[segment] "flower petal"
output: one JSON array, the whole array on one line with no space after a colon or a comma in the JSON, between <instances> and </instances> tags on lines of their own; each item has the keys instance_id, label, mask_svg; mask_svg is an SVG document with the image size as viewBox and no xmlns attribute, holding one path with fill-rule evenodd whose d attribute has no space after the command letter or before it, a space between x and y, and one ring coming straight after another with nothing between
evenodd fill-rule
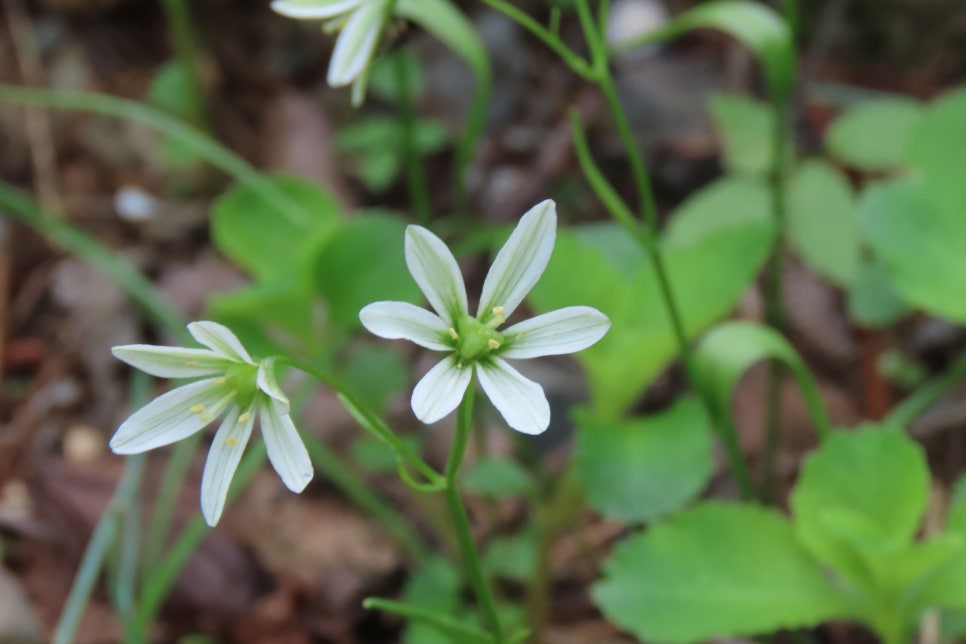
<instances>
[{"instance_id":1,"label":"flower petal","mask_svg":"<svg viewBox=\"0 0 966 644\"><path fill-rule=\"evenodd\" d=\"M610 321L607 316L592 307L580 306L572 306L543 314L514 325L502 331L508 345L505 351L500 351L500 356L509 359L521 359L577 352L592 345L602 338L610 327Z\"/></svg>"},{"instance_id":2,"label":"flower petal","mask_svg":"<svg viewBox=\"0 0 966 644\"><path fill-rule=\"evenodd\" d=\"M436 422L454 410L461 402L472 377L472 368L467 366L458 366L456 355L450 355L432 368L417 384L413 391L411 403L413 411L419 420L427 424Z\"/></svg>"},{"instance_id":3,"label":"flower petal","mask_svg":"<svg viewBox=\"0 0 966 644\"><path fill-rule=\"evenodd\" d=\"M136 412L121 425L110 441L110 447L116 454L129 454L138 453L175 442L198 431L210 423L212 419L193 409L207 408L221 401L229 393L222 378L210 378L179 387L159 397Z\"/></svg>"},{"instance_id":4,"label":"flower petal","mask_svg":"<svg viewBox=\"0 0 966 644\"><path fill-rule=\"evenodd\" d=\"M232 407L217 432L211 444L205 466L201 486L201 509L208 525L213 526L217 523L222 513L231 481L242 457L243 453L251 434L254 423L254 414L249 411L243 414L237 407Z\"/></svg>"},{"instance_id":5,"label":"flower petal","mask_svg":"<svg viewBox=\"0 0 966 644\"><path fill-rule=\"evenodd\" d=\"M199 321L188 324L188 330L196 340L216 353L221 355L233 362L254 365L255 363L233 332L223 325L210 321Z\"/></svg>"},{"instance_id":6,"label":"flower petal","mask_svg":"<svg viewBox=\"0 0 966 644\"><path fill-rule=\"evenodd\" d=\"M409 270L430 304L447 326L455 328L459 319L468 312L467 297L462 277L456 260L444 242L431 232L423 227L411 225L407 227L405 239L405 256Z\"/></svg>"},{"instance_id":7,"label":"flower petal","mask_svg":"<svg viewBox=\"0 0 966 644\"><path fill-rule=\"evenodd\" d=\"M549 424L550 414L549 404L541 386L523 376L502 359L494 358L490 363L477 363L477 373L483 390L511 428L523 433L533 435L540 434L546 430Z\"/></svg>"},{"instance_id":8,"label":"flower petal","mask_svg":"<svg viewBox=\"0 0 966 644\"><path fill-rule=\"evenodd\" d=\"M186 378L210 375L221 373L232 364L229 360L212 351L205 349L160 346L141 344L114 346L111 353L120 360L150 375L162 378Z\"/></svg>"},{"instance_id":9,"label":"flower petal","mask_svg":"<svg viewBox=\"0 0 966 644\"><path fill-rule=\"evenodd\" d=\"M294 492L301 492L313 477L313 468L307 451L301 440L290 416L282 411L274 401L270 399L259 405L261 427L269 459L285 485Z\"/></svg>"},{"instance_id":10,"label":"flower petal","mask_svg":"<svg viewBox=\"0 0 966 644\"><path fill-rule=\"evenodd\" d=\"M338 38L330 62L327 81L332 88L348 85L360 76L372 57L385 15L385 2L371 1L355 10L345 24Z\"/></svg>"},{"instance_id":11,"label":"flower petal","mask_svg":"<svg viewBox=\"0 0 966 644\"><path fill-rule=\"evenodd\" d=\"M503 314L508 318L519 305L541 276L550 258L554 244L556 229L556 214L555 203L551 200L545 200L532 208L521 218L517 226L497 255L484 281L477 317L485 323L492 315L492 308L500 306L504 308Z\"/></svg>"},{"instance_id":12,"label":"flower petal","mask_svg":"<svg viewBox=\"0 0 966 644\"><path fill-rule=\"evenodd\" d=\"M275 360L270 358L260 361L257 373L256 380L259 389L271 398L282 414L288 414L290 410L290 404L288 399L278 384L275 374Z\"/></svg>"},{"instance_id":13,"label":"flower petal","mask_svg":"<svg viewBox=\"0 0 966 644\"><path fill-rule=\"evenodd\" d=\"M370 332L377 336L388 339L405 339L432 350L443 351L452 349L452 344L446 341L450 338L447 324L438 316L426 310L409 303L384 301L370 304L361 310L359 316L362 323Z\"/></svg>"},{"instance_id":14,"label":"flower petal","mask_svg":"<svg viewBox=\"0 0 966 644\"><path fill-rule=\"evenodd\" d=\"M366 0L277 0L270 5L274 11L285 16L298 19L324 19L334 17L352 10L361 5Z\"/></svg>"}]
</instances>

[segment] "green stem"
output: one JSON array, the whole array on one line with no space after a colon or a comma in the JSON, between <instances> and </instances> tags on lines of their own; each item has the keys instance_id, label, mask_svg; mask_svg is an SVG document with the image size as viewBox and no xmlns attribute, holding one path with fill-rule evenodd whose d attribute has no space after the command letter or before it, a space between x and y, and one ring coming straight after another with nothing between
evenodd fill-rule
<instances>
[{"instance_id":1,"label":"green stem","mask_svg":"<svg viewBox=\"0 0 966 644\"><path fill-rule=\"evenodd\" d=\"M192 125L207 131L210 127L207 116L207 110L204 87L200 74L190 11L186 0L162 0L162 4L171 32L174 50L179 64L187 74L188 82L187 102L189 103L188 112L191 118Z\"/></svg>"},{"instance_id":2,"label":"green stem","mask_svg":"<svg viewBox=\"0 0 966 644\"><path fill-rule=\"evenodd\" d=\"M44 90L0 84L0 101L14 104L94 113L126 119L158 131L184 145L186 149L220 169L247 187L280 215L301 226L312 227L316 219L310 210L278 188L269 178L250 165L246 160L197 129L160 110L135 102L99 93L58 90Z\"/></svg>"},{"instance_id":3,"label":"green stem","mask_svg":"<svg viewBox=\"0 0 966 644\"><path fill-rule=\"evenodd\" d=\"M938 400L966 378L966 353L963 353L947 371L925 383L896 406L892 410L884 420L883 424L906 427Z\"/></svg>"},{"instance_id":4,"label":"green stem","mask_svg":"<svg viewBox=\"0 0 966 644\"><path fill-rule=\"evenodd\" d=\"M458 489L458 473L463 460L471 429L474 394L474 377L459 407L456 431L446 465L444 477L446 481L444 496L457 536L459 546L466 570L477 597L484 622L494 638L495 644L500 644L506 640L497 611L494 598L485 577L473 537L468 517Z\"/></svg>"},{"instance_id":5,"label":"green stem","mask_svg":"<svg viewBox=\"0 0 966 644\"><path fill-rule=\"evenodd\" d=\"M114 541L121 518L136 496L144 470L145 458L142 454L126 458L125 468L116 490L107 507L100 517L82 558L81 563L70 590L66 603L54 632L52 639L53 644L69 644L74 641L77 628L107 555Z\"/></svg>"},{"instance_id":6,"label":"green stem","mask_svg":"<svg viewBox=\"0 0 966 644\"><path fill-rule=\"evenodd\" d=\"M424 226L428 225L431 219L431 205L428 187L422 164L416 133L416 117L411 79L408 72L407 59L400 51L394 57L397 91L400 104L403 153L407 171L407 179L410 196L417 221Z\"/></svg>"},{"instance_id":7,"label":"green stem","mask_svg":"<svg viewBox=\"0 0 966 644\"><path fill-rule=\"evenodd\" d=\"M470 627L458 620L419 606L378 598L368 598L363 601L363 608L377 610L397 615L411 621L425 622L443 633L451 634L453 641L457 641L463 644L488 644L493 641L487 634L475 628Z\"/></svg>"}]
</instances>

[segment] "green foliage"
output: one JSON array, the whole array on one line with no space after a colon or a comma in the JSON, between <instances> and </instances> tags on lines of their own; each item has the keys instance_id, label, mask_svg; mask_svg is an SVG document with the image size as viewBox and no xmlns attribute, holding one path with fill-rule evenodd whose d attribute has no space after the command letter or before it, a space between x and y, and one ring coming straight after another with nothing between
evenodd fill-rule
<instances>
[{"instance_id":1,"label":"green foliage","mask_svg":"<svg viewBox=\"0 0 966 644\"><path fill-rule=\"evenodd\" d=\"M850 108L836 118L826 134L826 147L831 155L846 165L871 172L895 170L906 166L909 160L910 144L914 133L922 118L922 110L915 101L901 98L888 98L862 103Z\"/></svg>"},{"instance_id":2,"label":"green foliage","mask_svg":"<svg viewBox=\"0 0 966 644\"><path fill-rule=\"evenodd\" d=\"M907 311L907 306L898 294L884 265L876 259L862 259L859 263L854 281L848 293L847 305L850 318L862 325L872 327L887 327L897 322Z\"/></svg>"},{"instance_id":3,"label":"green foliage","mask_svg":"<svg viewBox=\"0 0 966 644\"><path fill-rule=\"evenodd\" d=\"M774 139L775 121L774 112L767 105L744 96L719 94L712 96L709 102L709 109L716 129L721 140L724 166L728 172L739 175L764 176L771 170L774 153Z\"/></svg>"},{"instance_id":4,"label":"green foliage","mask_svg":"<svg viewBox=\"0 0 966 644\"><path fill-rule=\"evenodd\" d=\"M388 400L394 393L403 389L410 381L408 366L396 351L386 345L363 344L350 346L348 352L340 358L339 375L344 386L354 393L359 401L378 413L382 413Z\"/></svg>"},{"instance_id":5,"label":"green foliage","mask_svg":"<svg viewBox=\"0 0 966 644\"><path fill-rule=\"evenodd\" d=\"M713 472L711 431L703 407L694 398L681 398L669 409L659 414L609 422L582 421L578 425L576 466L588 501L592 507L608 517L630 522L641 522L655 519L679 508L697 496L707 484Z\"/></svg>"},{"instance_id":6,"label":"green foliage","mask_svg":"<svg viewBox=\"0 0 966 644\"><path fill-rule=\"evenodd\" d=\"M146 102L174 116L187 123L198 124L204 119L204 114L198 113L198 106L194 96L195 90L191 72L177 59L162 64L151 81L146 98ZM202 161L201 157L188 146L176 139L167 138L161 145L161 157L166 165L178 168L190 168L198 166Z\"/></svg>"},{"instance_id":7,"label":"green foliage","mask_svg":"<svg viewBox=\"0 0 966 644\"><path fill-rule=\"evenodd\" d=\"M483 557L483 564L490 574L504 579L527 583L534 573L537 559L537 550L539 546L539 533L533 526L529 526L514 535L494 537L489 543Z\"/></svg>"},{"instance_id":8,"label":"green foliage","mask_svg":"<svg viewBox=\"0 0 966 644\"><path fill-rule=\"evenodd\" d=\"M530 496L534 491L534 483L528 472L520 465L514 461L508 459L491 457L478 460L466 468L461 477L462 488L471 493L494 498L501 498L517 496Z\"/></svg>"},{"instance_id":9,"label":"green foliage","mask_svg":"<svg viewBox=\"0 0 966 644\"><path fill-rule=\"evenodd\" d=\"M389 188L403 170L405 158L403 124L396 118L371 116L343 128L335 136L336 148L346 160L348 170L358 178L370 191L381 192ZM437 122L427 119L417 119L414 125L415 151L421 156L440 151L446 146L448 138L446 130Z\"/></svg>"},{"instance_id":10,"label":"green foliage","mask_svg":"<svg viewBox=\"0 0 966 644\"><path fill-rule=\"evenodd\" d=\"M434 559L419 568L406 584L404 595L406 602L442 614L455 614L462 608L459 596L461 581L458 573L449 562L442 559ZM410 621L406 627L403 638L404 644L451 644L452 638L447 634L424 622Z\"/></svg>"},{"instance_id":11,"label":"green foliage","mask_svg":"<svg viewBox=\"0 0 966 644\"><path fill-rule=\"evenodd\" d=\"M947 93L926 107L921 123L915 131L910 146L910 165L921 172L925 180L926 188L931 195L938 209L944 212L962 214L966 209L966 183L962 179L962 169L966 159L966 88Z\"/></svg>"}]
</instances>

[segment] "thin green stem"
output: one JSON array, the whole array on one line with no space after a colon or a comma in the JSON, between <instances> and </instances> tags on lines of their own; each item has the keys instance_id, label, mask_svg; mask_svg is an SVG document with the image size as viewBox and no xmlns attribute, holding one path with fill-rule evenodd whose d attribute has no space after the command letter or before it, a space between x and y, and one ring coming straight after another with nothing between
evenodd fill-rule
<instances>
[{"instance_id":1,"label":"thin green stem","mask_svg":"<svg viewBox=\"0 0 966 644\"><path fill-rule=\"evenodd\" d=\"M160 110L135 102L99 93L58 90L44 90L0 84L0 101L14 104L94 113L126 119L158 131L178 141L193 153L233 177L252 191L280 215L301 226L312 226L316 218L307 208L278 188L268 177L257 170L240 156L197 129Z\"/></svg>"},{"instance_id":2,"label":"thin green stem","mask_svg":"<svg viewBox=\"0 0 966 644\"><path fill-rule=\"evenodd\" d=\"M378 598L368 598L363 601L363 608L377 610L397 615L411 621L420 621L431 625L441 632L449 634L454 639L450 641L457 641L463 644L488 644L493 641L487 634L475 628L469 627L461 621L419 606Z\"/></svg>"},{"instance_id":3,"label":"thin green stem","mask_svg":"<svg viewBox=\"0 0 966 644\"><path fill-rule=\"evenodd\" d=\"M355 504L378 521L388 533L404 547L418 564L424 562L431 558L429 549L400 513L367 485L356 473L346 466L341 457L337 454L322 441L311 435L304 435L303 440L312 460L330 482Z\"/></svg>"},{"instance_id":4,"label":"thin green stem","mask_svg":"<svg viewBox=\"0 0 966 644\"><path fill-rule=\"evenodd\" d=\"M906 427L952 389L966 378L966 353L963 353L951 367L942 374L928 381L893 408L883 421L883 424Z\"/></svg>"},{"instance_id":5,"label":"thin green stem","mask_svg":"<svg viewBox=\"0 0 966 644\"><path fill-rule=\"evenodd\" d=\"M401 118L403 155L406 166L408 187L413 209L416 214L416 220L423 225L428 225L432 217L429 191L418 145L416 128L417 124L412 85L406 58L401 52L397 52L393 59Z\"/></svg>"},{"instance_id":6,"label":"thin green stem","mask_svg":"<svg viewBox=\"0 0 966 644\"><path fill-rule=\"evenodd\" d=\"M496 644L500 644L505 641L505 635L497 612L495 600L487 582L474 541L465 507L460 496L458 485L458 476L468 441L472 423L472 413L474 397L474 382L472 381L459 407L456 431L446 465L444 476L447 484L444 490L444 496L456 533L462 559L478 600L483 619Z\"/></svg>"},{"instance_id":7,"label":"thin green stem","mask_svg":"<svg viewBox=\"0 0 966 644\"><path fill-rule=\"evenodd\" d=\"M195 38L190 11L187 0L161 0L171 33L173 47L179 64L187 75L188 81L187 93L188 111L192 125L207 131L210 127L207 116L207 110L204 87L199 68Z\"/></svg>"},{"instance_id":8,"label":"thin green stem","mask_svg":"<svg viewBox=\"0 0 966 644\"><path fill-rule=\"evenodd\" d=\"M77 628L92 591L116 536L119 523L125 508L136 495L143 474L145 459L143 455L127 457L124 471L117 488L106 509L102 514L88 543L64 607L52 638L53 644L69 644L74 641Z\"/></svg>"}]
</instances>

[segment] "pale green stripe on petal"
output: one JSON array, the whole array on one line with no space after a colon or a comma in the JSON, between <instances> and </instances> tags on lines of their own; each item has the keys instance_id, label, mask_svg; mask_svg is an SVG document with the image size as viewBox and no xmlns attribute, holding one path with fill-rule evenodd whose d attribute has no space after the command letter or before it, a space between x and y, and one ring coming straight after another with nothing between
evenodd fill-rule
<instances>
[{"instance_id":1,"label":"pale green stripe on petal","mask_svg":"<svg viewBox=\"0 0 966 644\"><path fill-rule=\"evenodd\" d=\"M498 253L484 281L477 317L484 322L491 317L493 307L503 307L503 314L508 318L519 305L539 279L546 267L554 246L556 230L556 209L553 200L545 200L532 208L523 216L505 244Z\"/></svg>"},{"instance_id":2,"label":"pale green stripe on petal","mask_svg":"<svg viewBox=\"0 0 966 644\"><path fill-rule=\"evenodd\" d=\"M443 241L427 229L419 226L411 225L407 227L405 238L405 252L406 262L410 272L432 307L449 327L456 327L459 319L468 312L467 297L461 273L455 258Z\"/></svg>"},{"instance_id":3,"label":"pale green stripe on petal","mask_svg":"<svg viewBox=\"0 0 966 644\"><path fill-rule=\"evenodd\" d=\"M136 412L121 425L110 441L110 448L117 454L132 454L142 452L178 441L198 431L211 422L212 418L204 416L203 412L218 403L229 393L222 378L211 378L179 387L159 397Z\"/></svg>"},{"instance_id":4,"label":"pale green stripe on petal","mask_svg":"<svg viewBox=\"0 0 966 644\"><path fill-rule=\"evenodd\" d=\"M334 17L352 10L363 4L367 0L277 0L271 4L271 8L276 12L287 17L299 19L325 19Z\"/></svg>"},{"instance_id":5,"label":"pale green stripe on petal","mask_svg":"<svg viewBox=\"0 0 966 644\"><path fill-rule=\"evenodd\" d=\"M451 349L453 344L449 340L449 327L440 317L426 310L409 303L388 301L369 304L360 311L359 317L366 329L375 335L387 339L405 339L432 350L443 351Z\"/></svg>"},{"instance_id":6,"label":"pale green stripe on petal","mask_svg":"<svg viewBox=\"0 0 966 644\"><path fill-rule=\"evenodd\" d=\"M254 423L254 414L249 411L243 414L237 407L232 407L216 433L211 445L205 465L201 486L201 509L207 523L212 527L217 523L223 511L231 481L238 466L250 437Z\"/></svg>"},{"instance_id":7,"label":"pale green stripe on petal","mask_svg":"<svg viewBox=\"0 0 966 644\"><path fill-rule=\"evenodd\" d=\"M338 38L330 63L328 73L328 82L331 86L338 87L350 84L362 73L372 56L381 30L385 12L385 3L380 1L366 3L355 10L345 24Z\"/></svg>"},{"instance_id":8,"label":"pale green stripe on petal","mask_svg":"<svg viewBox=\"0 0 966 644\"><path fill-rule=\"evenodd\" d=\"M210 321L199 321L188 324L188 330L197 341L217 353L234 362L241 362L254 365L255 363L239 340L231 330L220 324Z\"/></svg>"},{"instance_id":9,"label":"pale green stripe on petal","mask_svg":"<svg viewBox=\"0 0 966 644\"><path fill-rule=\"evenodd\" d=\"M283 482L290 490L297 493L302 491L313 477L313 470L310 458L290 416L279 409L271 399L259 405L261 428L270 461Z\"/></svg>"},{"instance_id":10,"label":"pale green stripe on petal","mask_svg":"<svg viewBox=\"0 0 966 644\"><path fill-rule=\"evenodd\" d=\"M472 366L459 366L456 357L452 355L447 357L431 369L417 384L413 391L411 403L413 411L419 420L428 424L436 422L454 410L461 402L472 377Z\"/></svg>"},{"instance_id":11,"label":"pale green stripe on petal","mask_svg":"<svg viewBox=\"0 0 966 644\"><path fill-rule=\"evenodd\" d=\"M594 344L604 336L610 327L610 321L607 316L592 307L576 306L561 309L537 316L514 325L502 331L508 347L500 352L501 357L512 359L524 359L552 355L568 354L582 350Z\"/></svg>"},{"instance_id":12,"label":"pale green stripe on petal","mask_svg":"<svg viewBox=\"0 0 966 644\"><path fill-rule=\"evenodd\" d=\"M550 409L542 386L526 378L502 359L495 358L490 362L477 364L477 371L480 384L490 400L511 428L523 433L532 435L541 434L549 427Z\"/></svg>"},{"instance_id":13,"label":"pale green stripe on petal","mask_svg":"<svg viewBox=\"0 0 966 644\"><path fill-rule=\"evenodd\" d=\"M141 344L114 346L111 351L115 357L133 367L153 376L163 378L187 378L211 375L221 373L233 363L215 352L205 349L160 346Z\"/></svg>"},{"instance_id":14,"label":"pale green stripe on petal","mask_svg":"<svg viewBox=\"0 0 966 644\"><path fill-rule=\"evenodd\" d=\"M288 399L278 384L275 373L275 360L272 358L262 360L259 364L256 378L257 384L259 389L275 401L275 403L283 414L288 414L290 410L290 404Z\"/></svg>"}]
</instances>

